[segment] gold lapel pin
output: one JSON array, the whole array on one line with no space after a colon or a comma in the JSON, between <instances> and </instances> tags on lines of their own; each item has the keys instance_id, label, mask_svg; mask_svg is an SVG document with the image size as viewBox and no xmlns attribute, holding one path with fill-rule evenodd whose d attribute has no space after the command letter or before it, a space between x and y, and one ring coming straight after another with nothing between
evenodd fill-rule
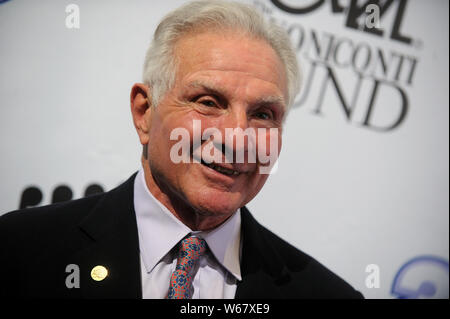
<instances>
[{"instance_id":1,"label":"gold lapel pin","mask_svg":"<svg viewBox=\"0 0 450 319\"><path fill-rule=\"evenodd\" d=\"M101 265L96 265L91 271L91 276L93 280L97 281L101 281L105 279L108 276L108 272L107 268Z\"/></svg>"}]
</instances>

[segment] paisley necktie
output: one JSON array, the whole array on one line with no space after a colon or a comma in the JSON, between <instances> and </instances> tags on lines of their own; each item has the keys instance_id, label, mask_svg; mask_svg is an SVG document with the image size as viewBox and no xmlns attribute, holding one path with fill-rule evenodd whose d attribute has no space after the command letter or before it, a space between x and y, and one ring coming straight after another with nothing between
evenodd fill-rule
<instances>
[{"instance_id":1,"label":"paisley necktie","mask_svg":"<svg viewBox=\"0 0 450 319\"><path fill-rule=\"evenodd\" d=\"M193 279L192 269L206 250L207 245L204 239L196 237L189 237L180 241L176 268L171 276L169 289L167 299L191 299L191 287Z\"/></svg>"}]
</instances>

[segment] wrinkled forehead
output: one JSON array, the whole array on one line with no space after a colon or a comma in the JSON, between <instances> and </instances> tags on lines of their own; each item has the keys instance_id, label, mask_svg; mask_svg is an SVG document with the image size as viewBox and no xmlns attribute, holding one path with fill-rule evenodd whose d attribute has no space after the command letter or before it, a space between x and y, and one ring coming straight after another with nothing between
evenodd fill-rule
<instances>
[{"instance_id":1,"label":"wrinkled forehead","mask_svg":"<svg viewBox=\"0 0 450 319\"><path fill-rule=\"evenodd\" d=\"M232 76L246 75L250 75L263 81L272 83L277 86L286 99L287 95L287 79L285 69L281 60L275 51L266 41L250 36L245 33L241 34L233 30L223 31L220 32L212 30L202 30L200 31L187 33L176 42L173 53L175 58L176 66L176 81L180 81L189 74L202 71L228 71Z\"/></svg>"}]
</instances>

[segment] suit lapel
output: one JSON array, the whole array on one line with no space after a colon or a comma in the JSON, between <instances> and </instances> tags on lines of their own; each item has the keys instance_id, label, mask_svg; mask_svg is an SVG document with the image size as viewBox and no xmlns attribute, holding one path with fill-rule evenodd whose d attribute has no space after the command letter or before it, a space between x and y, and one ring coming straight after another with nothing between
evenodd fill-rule
<instances>
[{"instance_id":1,"label":"suit lapel","mask_svg":"<svg viewBox=\"0 0 450 319\"><path fill-rule=\"evenodd\" d=\"M242 260L241 267L242 281L238 282L235 299L254 298L282 298L278 287L283 283L289 281L290 276L283 264L281 263L277 254L265 236L264 229L253 217L244 206L241 210L242 229L243 235Z\"/></svg>"},{"instance_id":2,"label":"suit lapel","mask_svg":"<svg viewBox=\"0 0 450 319\"><path fill-rule=\"evenodd\" d=\"M80 289L81 297L88 298L142 298L139 241L134 206L133 190L135 174L124 183L112 191L105 193L88 215L79 225L79 237L71 243L74 253L67 257L72 262L80 266ZM253 217L244 206L241 211L243 239L241 271L242 281L238 282L235 298L281 298L279 287L291 277L265 235L265 230ZM108 269L108 276L101 281L94 281L91 276L91 270L98 264Z\"/></svg>"},{"instance_id":3,"label":"suit lapel","mask_svg":"<svg viewBox=\"0 0 450 319\"><path fill-rule=\"evenodd\" d=\"M115 189L105 194L87 217L79 225L80 230L88 238L83 246L72 258L79 261L81 277L80 285L82 297L89 298L141 298L142 294L140 271L140 260L139 243L134 206L133 194L135 173L130 179ZM108 276L100 281L93 280L91 276L91 270L98 265L104 266L108 271Z\"/></svg>"}]
</instances>

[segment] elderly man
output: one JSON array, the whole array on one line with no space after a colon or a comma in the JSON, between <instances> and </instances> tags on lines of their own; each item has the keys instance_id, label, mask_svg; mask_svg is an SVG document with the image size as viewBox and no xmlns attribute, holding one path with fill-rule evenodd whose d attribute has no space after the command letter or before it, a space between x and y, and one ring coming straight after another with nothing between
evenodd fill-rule
<instances>
[{"instance_id":1,"label":"elderly man","mask_svg":"<svg viewBox=\"0 0 450 319\"><path fill-rule=\"evenodd\" d=\"M299 87L299 76L296 58L286 35L279 27L267 22L254 10L242 4L218 1L188 3L166 16L158 26L145 60L143 83L135 84L131 91L131 111L140 142L143 146L142 168L126 182L110 192L66 203L10 213L1 217L0 227L1 261L1 289L4 296L115 298L360 298L361 294L315 260L290 245L256 222L245 206L262 188L281 146L281 132L284 120Z\"/></svg>"}]
</instances>

